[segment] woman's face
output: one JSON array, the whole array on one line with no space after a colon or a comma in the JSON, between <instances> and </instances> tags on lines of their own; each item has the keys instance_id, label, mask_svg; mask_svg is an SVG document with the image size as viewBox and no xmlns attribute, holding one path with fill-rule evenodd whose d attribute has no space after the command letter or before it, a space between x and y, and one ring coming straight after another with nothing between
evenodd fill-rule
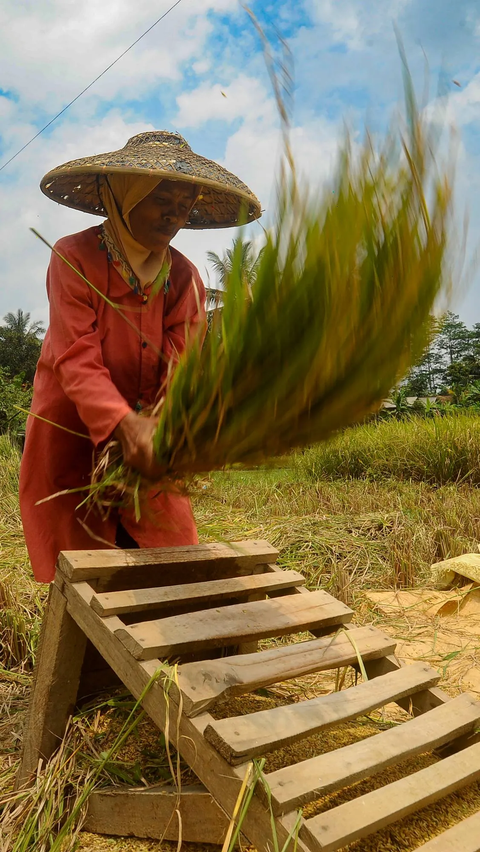
<instances>
[{"instance_id":1,"label":"woman's face","mask_svg":"<svg viewBox=\"0 0 480 852\"><path fill-rule=\"evenodd\" d=\"M154 190L133 208L129 215L130 230L135 239L143 246L150 251L160 252L166 249L173 238L186 223L198 194L198 187L181 181L162 180Z\"/></svg>"}]
</instances>

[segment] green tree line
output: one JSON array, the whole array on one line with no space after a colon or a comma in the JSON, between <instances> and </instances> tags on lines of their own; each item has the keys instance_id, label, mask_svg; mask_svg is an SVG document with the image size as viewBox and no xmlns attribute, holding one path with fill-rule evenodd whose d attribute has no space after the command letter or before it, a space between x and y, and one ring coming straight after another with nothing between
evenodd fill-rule
<instances>
[{"instance_id":1,"label":"green tree line","mask_svg":"<svg viewBox=\"0 0 480 852\"><path fill-rule=\"evenodd\" d=\"M33 380L45 330L41 322L32 322L30 314L20 309L15 313L8 312L3 319L3 325L0 325L0 432L10 431L14 434L21 434L24 428L26 417L18 408L28 409L31 402Z\"/></svg>"},{"instance_id":2,"label":"green tree line","mask_svg":"<svg viewBox=\"0 0 480 852\"><path fill-rule=\"evenodd\" d=\"M411 371L402 386L408 396L427 396L452 394L458 397L471 388L478 387L480 397L480 323L475 323L470 330L455 313L449 312L440 319L431 319L431 344L422 359Z\"/></svg>"}]
</instances>

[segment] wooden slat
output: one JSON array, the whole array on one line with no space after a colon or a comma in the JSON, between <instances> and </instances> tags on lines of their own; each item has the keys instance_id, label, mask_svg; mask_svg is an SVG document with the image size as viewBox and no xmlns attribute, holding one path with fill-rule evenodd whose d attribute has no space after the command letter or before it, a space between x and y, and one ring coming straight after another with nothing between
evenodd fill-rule
<instances>
[{"instance_id":1,"label":"wooden slat","mask_svg":"<svg viewBox=\"0 0 480 852\"><path fill-rule=\"evenodd\" d=\"M142 705L158 727L164 731L168 717L170 740L199 779L211 793L228 815L233 813L247 766L236 768L230 766L204 738L204 729L211 717L206 713L194 719L189 719L183 715L178 716L178 707L172 694L166 695L162 682L158 680L153 682L143 698ZM137 662L116 638L109 625L110 619L102 619L89 607L93 590L85 583L67 584L64 591L68 601L68 609L84 632L96 647L101 648L103 656L135 698L139 698L160 664L158 660ZM242 825L242 831L259 852L271 852L271 817L268 810L254 795ZM283 819L276 822L277 839L282 849L287 842L290 829L285 826ZM299 838L297 843L290 842L285 851L307 852L307 848ZM118 618L113 615L111 622Z\"/></svg>"},{"instance_id":2,"label":"wooden slat","mask_svg":"<svg viewBox=\"0 0 480 852\"><path fill-rule=\"evenodd\" d=\"M295 633L313 628L328 627L350 621L353 615L353 611L323 591L316 591L304 596L295 595L274 599L249 602L134 624L119 630L115 633L136 659L166 658L195 650L226 646L243 642Z\"/></svg>"},{"instance_id":3,"label":"wooden slat","mask_svg":"<svg viewBox=\"0 0 480 852\"><path fill-rule=\"evenodd\" d=\"M183 788L180 794L175 790L163 785L157 788L151 788L140 790L124 790L117 788L95 791L89 796L87 813L83 829L93 833L164 840L177 840L180 832L183 842L218 844L222 843L228 829L229 821L224 812L204 787ZM179 833L179 811L181 820L181 828Z\"/></svg>"},{"instance_id":4,"label":"wooden slat","mask_svg":"<svg viewBox=\"0 0 480 852\"><path fill-rule=\"evenodd\" d=\"M220 600L224 598L245 598L256 593L270 594L276 590L291 588L305 583L305 578L296 571L289 570L276 573L260 574L196 583L96 594L92 599L91 605L95 612L102 616L115 615L166 608L181 603L193 604L199 602Z\"/></svg>"},{"instance_id":5,"label":"wooden slat","mask_svg":"<svg viewBox=\"0 0 480 852\"><path fill-rule=\"evenodd\" d=\"M450 701L450 696L444 691L437 687L431 687L411 696L395 701L399 706L411 715L416 717ZM369 679L378 677L397 670L404 665L394 655L387 655L380 658L365 661L366 674ZM451 743L439 748L439 756L444 757L480 741L480 731L475 734L461 737ZM348 624L344 626L347 632L352 628ZM300 586L299 593L305 590Z\"/></svg>"},{"instance_id":6,"label":"wooden slat","mask_svg":"<svg viewBox=\"0 0 480 852\"><path fill-rule=\"evenodd\" d=\"M450 696L438 687L433 687L422 691L413 696L398 700L398 705L412 715L416 716L424 713L450 700ZM391 655L383 656L364 661L368 679L374 678L397 670L403 666L396 656ZM300 594L310 594L305 587L300 586L291 591ZM275 572L281 570L277 564L266 565L266 570ZM459 743L454 746L455 750L471 745L471 742L465 743ZM355 629L352 624L345 624L345 631ZM312 631L313 635L317 635L315 631ZM359 671L359 667L355 666Z\"/></svg>"},{"instance_id":7,"label":"wooden slat","mask_svg":"<svg viewBox=\"0 0 480 852\"><path fill-rule=\"evenodd\" d=\"M424 715L364 740L271 773L267 777L274 813L284 813L304 805L330 792L375 774L416 754L426 752L473 730L480 717L480 703L467 695L462 695Z\"/></svg>"},{"instance_id":8,"label":"wooden slat","mask_svg":"<svg viewBox=\"0 0 480 852\"><path fill-rule=\"evenodd\" d=\"M323 671L354 664L358 661L357 650L364 662L386 654L391 654L395 647L395 641L375 628L370 626L351 629L347 634L343 630L335 635L324 638L279 647L253 654L242 655L185 664L178 668L178 684L182 692L184 713L189 716L194 716L221 701L267 686L318 671Z\"/></svg>"},{"instance_id":9,"label":"wooden slat","mask_svg":"<svg viewBox=\"0 0 480 852\"><path fill-rule=\"evenodd\" d=\"M336 807L331 810L305 821L300 830L300 836L314 852L332 852L352 842L363 838L479 779L480 775L480 743L404 778Z\"/></svg>"},{"instance_id":10,"label":"wooden slat","mask_svg":"<svg viewBox=\"0 0 480 852\"><path fill-rule=\"evenodd\" d=\"M267 753L315 733L322 729L348 720L382 706L403 696L409 695L438 682L440 678L439 673L423 662L417 662L396 672L339 692L286 706L279 707L242 716L217 720L207 726L205 736L230 763L237 763Z\"/></svg>"},{"instance_id":11,"label":"wooden slat","mask_svg":"<svg viewBox=\"0 0 480 852\"><path fill-rule=\"evenodd\" d=\"M433 687L428 689L423 690L412 697L400 698L396 703L407 712L414 716L417 716L427 712L449 701L451 697L442 690L437 687ZM367 677L371 679L393 672L397 671L404 666L396 656L388 655L387 656L368 661L365 665ZM346 625L345 629L348 633L350 626Z\"/></svg>"},{"instance_id":12,"label":"wooden slat","mask_svg":"<svg viewBox=\"0 0 480 852\"><path fill-rule=\"evenodd\" d=\"M65 551L59 554L57 566L64 576L74 582L86 580L100 576L104 578L126 568L159 567L164 573L173 568L177 570L183 565L191 566L195 564L204 567L211 567L212 572L226 563L230 563L239 569L274 562L278 556L278 551L265 541L247 541L242 542L205 544L192 546L129 550L111 549L80 551Z\"/></svg>"},{"instance_id":13,"label":"wooden slat","mask_svg":"<svg viewBox=\"0 0 480 852\"><path fill-rule=\"evenodd\" d=\"M477 812L420 847L417 848L416 852L480 852L480 812Z\"/></svg>"}]
</instances>

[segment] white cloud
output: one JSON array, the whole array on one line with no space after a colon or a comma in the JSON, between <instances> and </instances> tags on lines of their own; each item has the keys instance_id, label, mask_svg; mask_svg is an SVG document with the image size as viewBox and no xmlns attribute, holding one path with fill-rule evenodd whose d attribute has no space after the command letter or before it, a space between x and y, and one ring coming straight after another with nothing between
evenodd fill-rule
<instances>
[{"instance_id":1,"label":"white cloud","mask_svg":"<svg viewBox=\"0 0 480 852\"><path fill-rule=\"evenodd\" d=\"M387 28L391 31L392 24L413 0L391 0L380 2L376 0L364 0L360 3L356 0L344 0L340 3L336 0L307 0L307 6L314 20L329 27L331 40L335 43L344 43L352 50L361 50L371 38Z\"/></svg>"},{"instance_id":2,"label":"white cloud","mask_svg":"<svg viewBox=\"0 0 480 852\"><path fill-rule=\"evenodd\" d=\"M455 123L461 126L478 122L479 118L480 92L480 72L470 80L463 90L457 92L450 96L448 105L450 114Z\"/></svg>"},{"instance_id":3,"label":"white cloud","mask_svg":"<svg viewBox=\"0 0 480 852\"><path fill-rule=\"evenodd\" d=\"M180 95L177 99L179 112L175 119L177 127L197 127L211 120L221 120L229 123L238 118L253 120L262 119L266 121L271 121L276 113L272 97L267 91L263 83L254 78L241 74L232 82L228 84L206 82L194 90Z\"/></svg>"},{"instance_id":4,"label":"white cloud","mask_svg":"<svg viewBox=\"0 0 480 852\"><path fill-rule=\"evenodd\" d=\"M6 120L11 118L15 108L14 102L10 99L4 96L0 96L0 118Z\"/></svg>"},{"instance_id":5,"label":"white cloud","mask_svg":"<svg viewBox=\"0 0 480 852\"><path fill-rule=\"evenodd\" d=\"M223 121L226 126L239 121L241 126L227 136L224 155L218 162L240 177L258 197L265 212L261 221L245 228L244 238L255 239L261 236L263 229L271 224L275 206L276 180L282 147L278 113L272 92L265 83L255 77L240 74L231 81L205 82L192 91L181 94L177 99L179 109L174 125L183 128L207 128L212 120ZM307 175L309 186L313 187L327 176L336 156L338 135L337 124L311 115L302 126L294 126L291 132L291 143L299 175ZM203 275L205 265L203 252L208 248L220 254L229 247L236 232L232 230L200 234L185 231L176 238L176 245L196 262Z\"/></svg>"},{"instance_id":6,"label":"white cloud","mask_svg":"<svg viewBox=\"0 0 480 852\"><path fill-rule=\"evenodd\" d=\"M192 64L192 68L197 75L202 75L208 72L212 68L211 61L207 58L203 58L197 61Z\"/></svg>"},{"instance_id":7,"label":"white cloud","mask_svg":"<svg viewBox=\"0 0 480 852\"><path fill-rule=\"evenodd\" d=\"M34 104L54 112L72 98L152 24L157 13L168 8L167 3L152 5L151 0L101 0L84 0L80 3L61 0L38 0L20 3L15 0L6 0L0 7L0 76L3 91L12 91L26 103ZM212 27L207 12L235 12L239 7L238 0L197 0L180 4L117 64L114 73L108 73L94 90L106 97L138 97L160 80L177 78L182 62L200 58Z\"/></svg>"},{"instance_id":8,"label":"white cloud","mask_svg":"<svg viewBox=\"0 0 480 852\"><path fill-rule=\"evenodd\" d=\"M0 316L21 306L37 319L46 319L45 274L49 251L27 231L32 224L52 243L64 234L94 225L96 218L52 204L37 188L45 171L71 158L122 147L133 134L157 126L181 129L202 155L220 151L219 161L246 182L260 199L266 213L262 222L267 225L273 209L275 173L281 144L274 101L255 38L249 40L247 20L238 0L185 0L109 72L57 122L0 174L0 253ZM281 12L309 13L311 25L300 27L290 41L294 53L297 109L291 140L300 173L307 174L311 187L331 173L341 119L349 110L363 115L366 107L377 111L382 122L401 93L400 68L391 22L398 16L401 28L423 43L422 16L426 7L435 16L435 3L445 9L448 0L341 0L302 0L294 10L290 0L278 0L266 6L255 0L259 9L282 27L294 26ZM0 165L23 144L54 114L168 8L170 0L163 0L153 8L151 0L21 0L4 0L0 5L0 91L11 91L13 98L0 96ZM220 253L231 244L235 229L181 233L175 243L205 272L205 251L211 249ZM452 116L476 141L480 78L472 72L459 78L468 83L452 97ZM471 231L480 226L480 206L476 192L480 163L476 149L469 151L459 163L460 210L469 186L472 199ZM448 51L449 62L464 67L466 35L452 56L451 43L439 29L435 34L437 46ZM480 297L473 292L469 322L480 319ZM244 232L253 238L262 233L259 223ZM422 85L423 56L418 46L419 81ZM460 32L461 12L454 11L449 21L458 16L455 32ZM470 62L473 69L477 55L472 40ZM356 101L356 92L365 92L365 100ZM469 6L459 0L454 9Z\"/></svg>"},{"instance_id":9,"label":"white cloud","mask_svg":"<svg viewBox=\"0 0 480 852\"><path fill-rule=\"evenodd\" d=\"M278 130L275 125L261 128L246 124L229 138L224 159L222 164L231 171L236 171L258 196L266 213L267 224L274 210L276 189L276 179L279 173L279 160L282 154L283 144ZM295 127L291 131L290 140L299 179L305 181L312 191L324 181L332 171L337 151L338 133L336 125L320 119L316 119L304 125Z\"/></svg>"}]
</instances>

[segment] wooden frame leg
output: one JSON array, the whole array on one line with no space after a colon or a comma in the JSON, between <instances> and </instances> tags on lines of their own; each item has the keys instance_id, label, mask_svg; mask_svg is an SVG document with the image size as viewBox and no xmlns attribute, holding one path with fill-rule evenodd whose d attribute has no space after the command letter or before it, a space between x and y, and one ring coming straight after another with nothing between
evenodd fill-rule
<instances>
[{"instance_id":1,"label":"wooden frame leg","mask_svg":"<svg viewBox=\"0 0 480 852\"><path fill-rule=\"evenodd\" d=\"M68 719L72 712L77 696L80 674L86 647L86 636L67 611L67 601L57 586L52 583L42 627L32 689L25 725L22 759L16 782L16 788L29 785L38 765L40 759L46 760L52 755L64 734Z\"/></svg>"}]
</instances>

